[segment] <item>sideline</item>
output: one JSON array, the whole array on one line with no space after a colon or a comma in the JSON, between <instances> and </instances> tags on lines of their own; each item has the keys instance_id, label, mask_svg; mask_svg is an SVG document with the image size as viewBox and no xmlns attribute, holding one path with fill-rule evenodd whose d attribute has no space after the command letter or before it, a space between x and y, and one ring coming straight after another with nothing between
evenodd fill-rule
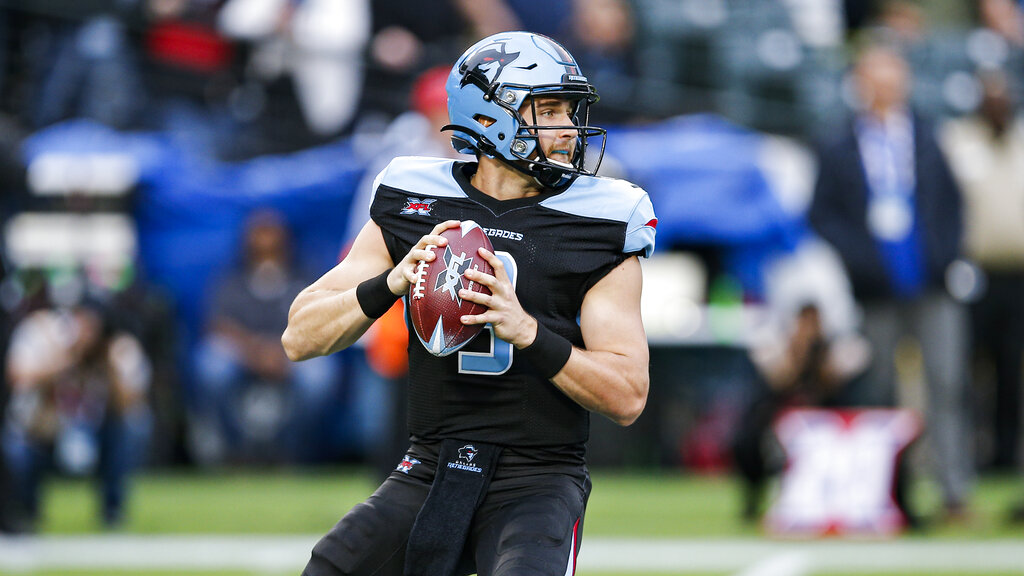
<instances>
[{"instance_id":1,"label":"sideline","mask_svg":"<svg viewBox=\"0 0 1024 576\"><path fill-rule=\"evenodd\" d=\"M799 564L798 572L839 571L847 573L904 572L946 574L1024 574L1024 540L959 541L955 540L906 541L829 541L797 542L750 539L646 539L585 537L578 564L579 574L627 571L673 573L754 571L771 559L789 559L789 565ZM319 535L278 536L270 535L102 535L86 536L0 537L0 570L14 573L41 570L83 569L195 571L240 570L258 572L296 572L301 569Z\"/></svg>"}]
</instances>

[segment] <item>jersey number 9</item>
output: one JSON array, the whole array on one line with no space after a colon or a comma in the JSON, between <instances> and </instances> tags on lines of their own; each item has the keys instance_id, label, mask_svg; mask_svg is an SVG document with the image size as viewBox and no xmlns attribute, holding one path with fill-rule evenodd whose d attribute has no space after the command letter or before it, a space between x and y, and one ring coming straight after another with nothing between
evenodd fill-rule
<instances>
[{"instance_id":1,"label":"jersey number 9","mask_svg":"<svg viewBox=\"0 0 1024 576\"><path fill-rule=\"evenodd\" d=\"M485 325L486 336L482 333L477 338L489 337L489 352L458 352L458 359L459 373L482 375L497 375L504 374L512 366L514 347L509 343L496 337L490 324ZM496 251L495 254L503 263L514 289L517 281L517 265L511 254L503 251Z\"/></svg>"}]
</instances>

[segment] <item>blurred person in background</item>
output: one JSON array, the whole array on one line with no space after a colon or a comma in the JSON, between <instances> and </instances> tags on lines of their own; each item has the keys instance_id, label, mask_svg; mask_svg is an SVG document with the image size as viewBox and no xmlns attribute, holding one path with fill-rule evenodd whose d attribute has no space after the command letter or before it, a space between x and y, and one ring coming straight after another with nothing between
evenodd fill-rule
<instances>
[{"instance_id":1,"label":"blurred person in background","mask_svg":"<svg viewBox=\"0 0 1024 576\"><path fill-rule=\"evenodd\" d=\"M920 347L928 393L927 432L936 455L937 473L948 518L963 518L974 475L971 430L969 426L967 311L947 290L947 274L960 257L962 232L961 195L931 126L911 109L908 101L911 72L902 55L892 45L869 41L858 53L851 76L861 105L844 129L833 135L819 149L819 172L808 216L813 228L838 251L864 315L862 329L872 348L872 362L866 377L851 385L848 400L855 405L893 406L896 402L896 349L902 337L913 336Z\"/></svg>"},{"instance_id":2,"label":"blurred person in background","mask_svg":"<svg viewBox=\"0 0 1024 576\"><path fill-rule=\"evenodd\" d=\"M1009 43L1017 48L1024 48L1024 12L1020 3L1014 0L978 0L978 15L983 25L1001 36Z\"/></svg>"},{"instance_id":3,"label":"blurred person in background","mask_svg":"<svg viewBox=\"0 0 1024 576\"><path fill-rule=\"evenodd\" d=\"M46 307L30 313L14 327L7 356L7 374L12 396L3 427L3 450L13 475L15 494L31 526L39 517L40 489L46 470L51 467L73 475L98 474L102 493L102 521L107 528L117 528L124 519L129 473L140 461L148 444L151 417L148 402L148 391L152 373L148 357L136 337L116 325L110 307L90 298L68 307Z\"/></svg>"},{"instance_id":4,"label":"blurred person in background","mask_svg":"<svg viewBox=\"0 0 1024 576\"><path fill-rule=\"evenodd\" d=\"M444 0L426 3L419 0L373 0L372 5L373 34L369 44L367 81L361 109L393 119L407 110L406 95L422 71L436 65L449 63L459 56L467 39L473 40L499 31L521 29L522 25L505 0Z\"/></svg>"},{"instance_id":5,"label":"blurred person in background","mask_svg":"<svg viewBox=\"0 0 1024 576\"><path fill-rule=\"evenodd\" d=\"M371 35L370 0L227 0L218 14L219 30L228 37L249 44L251 52L245 67L246 84L236 97L244 99L264 124L277 130L264 135L269 144L285 139L286 148L272 151L280 153L314 145L337 137L347 129L355 116L362 92L364 71L364 50ZM273 125L273 121L288 112L290 102L295 104L300 116L294 119L304 131Z\"/></svg>"},{"instance_id":6,"label":"blurred person in background","mask_svg":"<svg viewBox=\"0 0 1024 576\"><path fill-rule=\"evenodd\" d=\"M853 334L830 337L826 334L818 305L808 301L789 321L782 335L774 333L754 343L750 351L750 357L759 377L756 396L741 419L732 447L734 462L745 482L742 516L747 522L760 518L762 501L767 482L784 468L785 458L771 428L775 420L787 408L806 407L835 407L837 398L849 382L866 368L870 357L870 349L865 339Z\"/></svg>"},{"instance_id":7,"label":"blurred person in background","mask_svg":"<svg viewBox=\"0 0 1024 576\"><path fill-rule=\"evenodd\" d=\"M630 3L625 0L575 0L572 4L571 20L567 37L567 46L589 73L594 82L604 87L602 91L602 105L595 115L595 124L623 123L643 115L636 107L634 93L636 63L634 47L634 36L636 32L635 16Z\"/></svg>"},{"instance_id":8,"label":"blurred person in background","mask_svg":"<svg viewBox=\"0 0 1024 576\"><path fill-rule=\"evenodd\" d=\"M35 81L32 98L28 101L30 122L35 129L63 120L81 117L95 120L115 128L126 129L136 124L143 109L143 90L135 47L131 44L125 19L134 3L120 0L97 0L89 2L77 2L69 0L37 0L32 2L31 11L38 15L31 31L34 46L27 53L32 77Z\"/></svg>"},{"instance_id":9,"label":"blurred person in background","mask_svg":"<svg viewBox=\"0 0 1024 576\"><path fill-rule=\"evenodd\" d=\"M921 6L917 3L910 0L889 0L881 4L878 18L879 28L888 35L888 40L895 42L904 50L924 40L928 34L928 26L925 14Z\"/></svg>"},{"instance_id":10,"label":"blurred person in background","mask_svg":"<svg viewBox=\"0 0 1024 576\"><path fill-rule=\"evenodd\" d=\"M220 158L236 158L259 148L258 142L240 137L240 127L246 119L244 99L231 97L238 91L237 46L216 29L216 17L224 0L133 0L138 6L136 17L147 100L144 128L164 131L180 142L182 147Z\"/></svg>"},{"instance_id":11,"label":"blurred person in background","mask_svg":"<svg viewBox=\"0 0 1024 576\"><path fill-rule=\"evenodd\" d=\"M1024 350L1024 123L1016 116L1014 103L1007 77L1002 71L992 70L979 75L983 98L976 114L946 123L943 132L943 143L964 194L965 204L965 251L980 272L971 310L976 361L987 361L995 376L993 413L985 413L984 422L994 424L994 444L991 451L991 465L1003 469L1015 469L1018 462L1021 409L1022 354Z\"/></svg>"},{"instance_id":12,"label":"blurred person in background","mask_svg":"<svg viewBox=\"0 0 1024 576\"><path fill-rule=\"evenodd\" d=\"M216 283L205 333L195 356L195 390L189 440L193 454L200 464L213 465L228 461L311 461L321 456L324 447L323 424L335 395L339 372L335 359L323 358L300 364L289 363L280 343L280 334L286 326L289 305L309 280L293 263L290 233L281 215L271 210L258 210L249 217L244 230L242 264Z\"/></svg>"}]
</instances>

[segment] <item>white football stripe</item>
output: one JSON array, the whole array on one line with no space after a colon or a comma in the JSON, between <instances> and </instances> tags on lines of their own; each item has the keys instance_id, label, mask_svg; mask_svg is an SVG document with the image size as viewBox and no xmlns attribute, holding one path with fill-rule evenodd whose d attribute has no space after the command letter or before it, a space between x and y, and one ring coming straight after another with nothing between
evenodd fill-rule
<instances>
[{"instance_id":1,"label":"white football stripe","mask_svg":"<svg viewBox=\"0 0 1024 576\"><path fill-rule=\"evenodd\" d=\"M462 237L464 237L471 231L475 228L479 228L478 224L471 220L466 220L461 222L461 229Z\"/></svg>"},{"instance_id":2,"label":"white football stripe","mask_svg":"<svg viewBox=\"0 0 1024 576\"><path fill-rule=\"evenodd\" d=\"M434 355L440 355L444 347L444 342L443 319L439 317L431 336L429 348Z\"/></svg>"}]
</instances>

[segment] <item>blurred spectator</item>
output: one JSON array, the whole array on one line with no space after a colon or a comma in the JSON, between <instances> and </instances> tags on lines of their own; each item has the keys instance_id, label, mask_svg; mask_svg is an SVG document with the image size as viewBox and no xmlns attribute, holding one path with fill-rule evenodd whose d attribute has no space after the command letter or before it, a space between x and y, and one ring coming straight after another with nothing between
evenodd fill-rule
<instances>
[{"instance_id":1,"label":"blurred spectator","mask_svg":"<svg viewBox=\"0 0 1024 576\"><path fill-rule=\"evenodd\" d=\"M126 3L118 0L93 1L78 9L65 0L45 0L34 4L32 8L55 18L41 19L35 33L36 42L32 73L37 82L30 105L32 126L39 128L72 117L91 118L116 128L127 128L137 122L142 109L142 88L136 55L129 41L127 29L123 20Z\"/></svg>"},{"instance_id":2,"label":"blurred spectator","mask_svg":"<svg viewBox=\"0 0 1024 576\"><path fill-rule=\"evenodd\" d=\"M532 32L543 34L558 39L562 39L571 33L573 14L577 0L499 0L499 3L505 4L518 25L515 29L528 30ZM474 31L483 36L490 34L478 29ZM472 4L471 0L458 0L464 4ZM506 26L493 32L512 29ZM584 70L590 69L580 63Z\"/></svg>"},{"instance_id":3,"label":"blurred spectator","mask_svg":"<svg viewBox=\"0 0 1024 576\"><path fill-rule=\"evenodd\" d=\"M521 29L521 25L504 0L448 0L426 3L419 0L373 0L372 5L373 34L369 47L369 66L366 90L363 96L362 109L394 117L407 110L406 95L421 71L436 65L451 65L467 45L483 37L500 31Z\"/></svg>"},{"instance_id":4,"label":"blurred spectator","mask_svg":"<svg viewBox=\"0 0 1024 576\"><path fill-rule=\"evenodd\" d=\"M868 344L861 338L853 335L831 338L827 337L817 304L809 303L802 306L782 335L776 334L755 343L751 349L751 359L761 380L756 396L741 419L733 443L734 463L745 481L743 514L744 520L753 521L760 516L764 489L769 479L782 470L785 460L770 428L776 417L788 408L836 406L835 399L847 383L866 368L870 354Z\"/></svg>"},{"instance_id":5,"label":"blurred spectator","mask_svg":"<svg viewBox=\"0 0 1024 576\"><path fill-rule=\"evenodd\" d=\"M370 36L370 0L227 0L219 14L219 29L229 37L249 43L253 49L246 67L248 98L266 122L274 121L274 116L281 113L282 102L274 102L275 98L294 99L301 116L298 120L306 132L285 133L293 151L340 135L354 118L363 85L363 53ZM283 80L289 81L291 90L276 90L275 86ZM282 135L268 134L269 139Z\"/></svg>"},{"instance_id":6,"label":"blurred spectator","mask_svg":"<svg viewBox=\"0 0 1024 576\"><path fill-rule=\"evenodd\" d=\"M7 356L7 375L12 387L12 398L3 429L3 449L14 478L15 492L31 523L39 514L40 488L45 470L52 464L63 472L78 475L97 472L102 486L102 517L105 527L117 527L123 519L129 473L139 461L148 442L151 419L147 398L152 371L149 361L136 338L115 325L110 308L93 300L85 300L69 308L43 308L29 314L14 327Z\"/></svg>"},{"instance_id":7,"label":"blurred spectator","mask_svg":"<svg viewBox=\"0 0 1024 576\"><path fill-rule=\"evenodd\" d=\"M994 424L994 449L992 464L998 468L1015 469L1018 457L1020 428L1022 360L1024 349L1024 207L1024 122L1015 116L1014 105L1006 76L1001 70L982 73L983 98L977 114L948 123L945 127L943 142L965 196L965 246L967 254L980 268L976 298L971 308L976 358L990 361L995 373L994 419L987 412L982 421Z\"/></svg>"},{"instance_id":8,"label":"blurred spectator","mask_svg":"<svg viewBox=\"0 0 1024 576\"><path fill-rule=\"evenodd\" d=\"M553 22L563 21L564 7L567 0L549 0L541 3L536 0L451 0L454 5L469 25L464 31L470 38L471 42L490 35L504 31L524 29L545 33L541 30ZM528 23L524 15L527 11L534 17Z\"/></svg>"},{"instance_id":9,"label":"blurred spectator","mask_svg":"<svg viewBox=\"0 0 1024 576\"><path fill-rule=\"evenodd\" d=\"M849 400L858 405L894 405L896 377L895 352L902 336L914 336L921 349L928 392L927 429L937 457L939 481L948 515L962 515L973 478L972 441L969 428L966 311L947 291L946 278L960 255L962 231L961 196L930 125L908 107L909 67L895 48L871 42L858 55L852 75L861 106L847 126L823 145L819 152L819 174L808 216L815 230L837 250L849 276L854 294L864 311L863 332L872 345L873 359L867 378L850 388Z\"/></svg>"},{"instance_id":10,"label":"blurred spectator","mask_svg":"<svg viewBox=\"0 0 1024 576\"><path fill-rule=\"evenodd\" d=\"M879 22L882 28L890 34L890 40L897 42L905 49L909 45L915 44L923 40L927 31L927 24L923 10L918 4L908 0L889 0L882 5L879 16Z\"/></svg>"},{"instance_id":11,"label":"blurred spectator","mask_svg":"<svg viewBox=\"0 0 1024 576\"><path fill-rule=\"evenodd\" d=\"M136 0L140 5L137 17L149 108L143 123L147 128L166 131L183 142L183 147L225 159L252 153L254 146L240 137L240 126L246 119L244 99L231 97L238 92L237 48L216 29L216 18L223 0Z\"/></svg>"},{"instance_id":12,"label":"blurred spectator","mask_svg":"<svg viewBox=\"0 0 1024 576\"><path fill-rule=\"evenodd\" d=\"M193 456L200 464L217 464L225 461L310 461L319 456L324 446L322 431L325 417L334 397L339 372L334 358L326 357L295 364L288 361L281 346L280 337L285 328L291 301L309 281L294 265L291 253L290 235L281 216L273 211L254 212L246 224L244 238L244 260L241 267L227 275L216 287L206 333L196 353L196 389L193 398L194 412L190 431Z\"/></svg>"},{"instance_id":13,"label":"blurred spectator","mask_svg":"<svg viewBox=\"0 0 1024 576\"><path fill-rule=\"evenodd\" d=\"M610 123L624 123L641 115L635 106L634 89L638 67L635 60L634 36L636 32L635 18L630 4L624 0L575 0L572 5L570 29L565 37L566 46L573 53L593 84L600 87L601 105L595 108L591 120L591 125L604 125Z\"/></svg>"},{"instance_id":14,"label":"blurred spectator","mask_svg":"<svg viewBox=\"0 0 1024 576\"><path fill-rule=\"evenodd\" d=\"M997 33L1011 44L1017 47L1024 47L1024 13L1019 3L1012 0L978 0L978 8L980 19L983 25Z\"/></svg>"}]
</instances>

